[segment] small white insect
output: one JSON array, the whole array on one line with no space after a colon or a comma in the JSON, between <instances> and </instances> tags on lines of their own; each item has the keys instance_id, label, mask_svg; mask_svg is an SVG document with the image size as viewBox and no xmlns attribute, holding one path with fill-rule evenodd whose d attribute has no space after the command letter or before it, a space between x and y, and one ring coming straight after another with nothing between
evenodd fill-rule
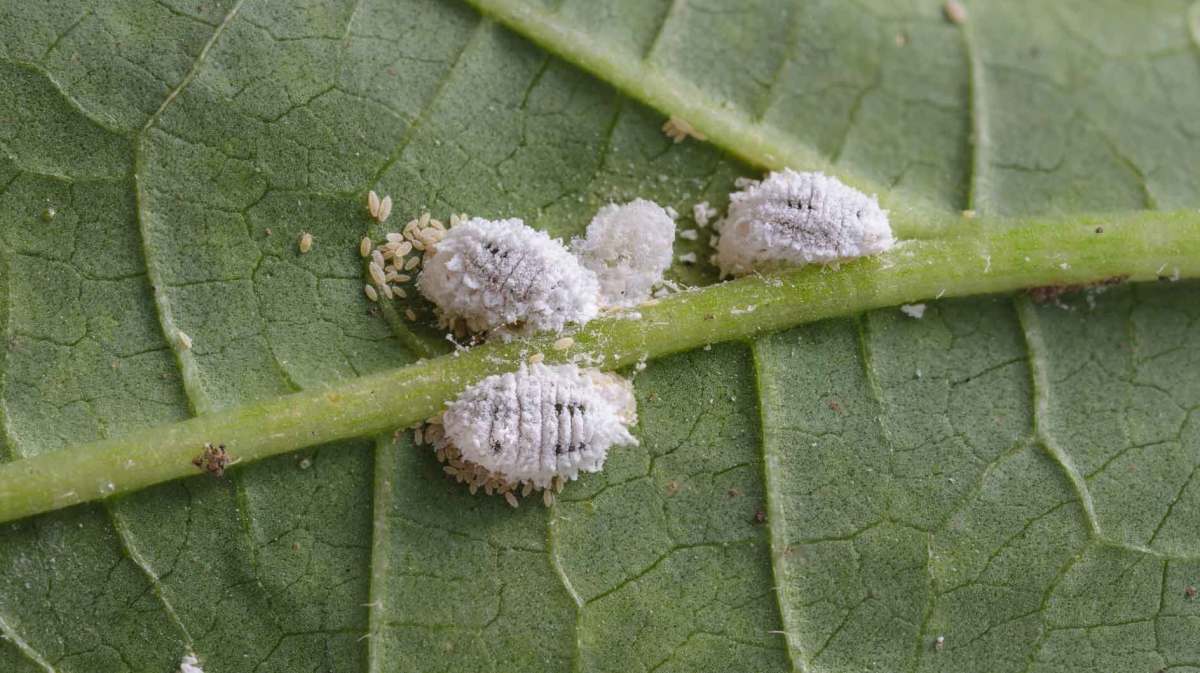
<instances>
[{"instance_id":1,"label":"small white insect","mask_svg":"<svg viewBox=\"0 0 1200 673\"><path fill-rule=\"evenodd\" d=\"M364 258L371 256L372 250L372 245L371 241L369 237L363 237L360 243L359 252L360 250L360 256Z\"/></svg>"},{"instance_id":2,"label":"small white insect","mask_svg":"<svg viewBox=\"0 0 1200 673\"><path fill-rule=\"evenodd\" d=\"M624 205L610 204L601 208L587 227L585 238L573 241L572 247L585 267L594 272L599 282L601 301L604 305L626 307L638 304L649 298L653 287L663 279L664 272L670 267L676 226L673 217L658 204L644 199L637 199Z\"/></svg>"},{"instance_id":3,"label":"small white insect","mask_svg":"<svg viewBox=\"0 0 1200 673\"><path fill-rule=\"evenodd\" d=\"M378 285L382 285L386 284L386 280L385 273L381 267L376 262L372 261L368 265L369 274L373 282Z\"/></svg>"},{"instance_id":4,"label":"small white insect","mask_svg":"<svg viewBox=\"0 0 1200 673\"><path fill-rule=\"evenodd\" d=\"M301 254L305 254L311 250L313 244L314 238L309 232L303 232L300 237L299 242L299 250Z\"/></svg>"},{"instance_id":5,"label":"small white insect","mask_svg":"<svg viewBox=\"0 0 1200 673\"><path fill-rule=\"evenodd\" d=\"M462 458L514 483L521 482L543 489L551 486L555 476L574 481L580 472L596 472L602 468L609 448L615 445L636 445L637 441L627 428L636 421L636 405L630 384L619 377L594 370L582 370L574 365L531 364L515 372L490 376L464 391L448 408L443 417L444 441L460 450Z\"/></svg>"},{"instance_id":6,"label":"small white insect","mask_svg":"<svg viewBox=\"0 0 1200 673\"><path fill-rule=\"evenodd\" d=\"M921 319L926 311L926 304L922 303L917 304L905 304L900 307L901 312L910 317L916 319Z\"/></svg>"},{"instance_id":7,"label":"small white insect","mask_svg":"<svg viewBox=\"0 0 1200 673\"><path fill-rule=\"evenodd\" d=\"M380 210L381 202L379 196L373 189L368 192L367 199L368 211L372 218L377 218Z\"/></svg>"},{"instance_id":8,"label":"small white insect","mask_svg":"<svg viewBox=\"0 0 1200 673\"><path fill-rule=\"evenodd\" d=\"M378 293L375 288L370 285L364 285L364 292L370 301L374 302L378 302Z\"/></svg>"},{"instance_id":9,"label":"small white insect","mask_svg":"<svg viewBox=\"0 0 1200 673\"><path fill-rule=\"evenodd\" d=\"M193 342L189 335L181 331L177 331L177 340L181 349L186 351L191 349Z\"/></svg>"},{"instance_id":10,"label":"small white insect","mask_svg":"<svg viewBox=\"0 0 1200 673\"><path fill-rule=\"evenodd\" d=\"M563 337L556 340L552 345L555 350L566 350L572 347L576 341L571 337Z\"/></svg>"},{"instance_id":11,"label":"small white insect","mask_svg":"<svg viewBox=\"0 0 1200 673\"><path fill-rule=\"evenodd\" d=\"M199 662L197 658L194 654L189 652L182 659L179 668L178 673L204 673L203 669L199 667Z\"/></svg>"},{"instance_id":12,"label":"small white insect","mask_svg":"<svg viewBox=\"0 0 1200 673\"><path fill-rule=\"evenodd\" d=\"M426 256L423 270L417 281L420 292L436 305L441 323L446 326L461 318L470 330L477 332L493 331L498 334L530 334L541 331L559 331L569 323L584 324L598 314L598 284L595 274L585 267L556 240L527 226L519 219L491 221L475 218L450 229L438 244L436 252Z\"/></svg>"},{"instance_id":13,"label":"small white insect","mask_svg":"<svg viewBox=\"0 0 1200 673\"><path fill-rule=\"evenodd\" d=\"M386 196L381 200L376 219L378 222L382 223L386 221L390 215L393 204L392 198L390 196Z\"/></svg>"},{"instance_id":14,"label":"small white insect","mask_svg":"<svg viewBox=\"0 0 1200 673\"><path fill-rule=\"evenodd\" d=\"M800 173L786 169L771 174L761 182L747 182L744 190L732 194L727 218L721 224L716 258L723 275L741 275L774 267L835 262L883 252L895 244L886 212L879 207L877 200L819 172Z\"/></svg>"}]
</instances>

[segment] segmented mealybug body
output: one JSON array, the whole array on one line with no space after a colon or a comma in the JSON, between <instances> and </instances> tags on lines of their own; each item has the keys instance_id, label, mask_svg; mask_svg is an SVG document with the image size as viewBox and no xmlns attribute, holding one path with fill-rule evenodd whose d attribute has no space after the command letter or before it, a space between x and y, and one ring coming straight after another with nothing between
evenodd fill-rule
<instances>
[{"instance_id":1,"label":"segmented mealybug body","mask_svg":"<svg viewBox=\"0 0 1200 673\"><path fill-rule=\"evenodd\" d=\"M595 273L599 281L602 303L611 306L633 306L649 298L654 285L662 281L664 272L670 267L676 226L673 217L658 204L644 199L637 199L624 205L610 204L601 208L587 227L586 238L574 240L573 248L583 265Z\"/></svg>"},{"instance_id":2,"label":"segmented mealybug body","mask_svg":"<svg viewBox=\"0 0 1200 673\"><path fill-rule=\"evenodd\" d=\"M437 244L436 252L426 258L418 283L421 293L436 305L443 324L463 319L470 330L478 332L496 330L502 333L530 334L541 331L559 331L569 323L584 324L598 313L598 284L594 273L584 267L561 243L515 219L492 221L475 218L451 228Z\"/></svg>"},{"instance_id":3,"label":"segmented mealybug body","mask_svg":"<svg viewBox=\"0 0 1200 673\"><path fill-rule=\"evenodd\" d=\"M460 451L463 459L479 465L513 483L526 482L537 488L547 488L555 477L573 480L582 472L600 471L610 446L637 443L627 426L635 421L636 409L630 385L619 377L594 370L582 370L574 365L545 365L540 363L524 366L516 372L490 376L465 391L448 408L443 417L445 440Z\"/></svg>"},{"instance_id":4,"label":"segmented mealybug body","mask_svg":"<svg viewBox=\"0 0 1200 673\"><path fill-rule=\"evenodd\" d=\"M786 169L732 194L727 217L721 225L716 260L724 275L740 275L773 267L835 262L883 252L895 243L885 210L881 209L876 200L822 173L800 173Z\"/></svg>"}]
</instances>

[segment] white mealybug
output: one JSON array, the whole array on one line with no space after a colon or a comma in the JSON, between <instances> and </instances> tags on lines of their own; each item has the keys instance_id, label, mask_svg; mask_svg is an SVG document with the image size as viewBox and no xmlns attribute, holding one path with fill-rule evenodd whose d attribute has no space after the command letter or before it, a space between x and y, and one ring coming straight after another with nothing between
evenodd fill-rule
<instances>
[{"instance_id":1,"label":"white mealybug","mask_svg":"<svg viewBox=\"0 0 1200 673\"><path fill-rule=\"evenodd\" d=\"M617 376L568 364L552 366L538 363L522 367L516 372L490 376L464 391L448 408L443 417L444 443L456 448L464 461L478 466L514 486L523 484L526 496L533 489L547 489L560 480L575 480L580 472L599 472L611 446L637 444L627 427L636 421L636 407L630 383Z\"/></svg>"},{"instance_id":2,"label":"white mealybug","mask_svg":"<svg viewBox=\"0 0 1200 673\"><path fill-rule=\"evenodd\" d=\"M587 227L585 238L575 240L572 246L584 266L593 271L599 280L602 303L609 306L633 306L648 299L654 286L662 281L664 272L670 267L676 226L673 217L658 204L644 199L637 199L624 205L610 204L601 208Z\"/></svg>"},{"instance_id":3,"label":"white mealybug","mask_svg":"<svg viewBox=\"0 0 1200 673\"><path fill-rule=\"evenodd\" d=\"M449 325L461 319L474 332L495 331L500 334L530 334L541 331L559 331L569 323L584 324L598 314L598 284L595 274L586 268L558 241L516 219L492 221L474 218L450 229L437 244L434 254L426 256L418 284L419 291L436 306L442 324Z\"/></svg>"},{"instance_id":4,"label":"white mealybug","mask_svg":"<svg viewBox=\"0 0 1200 673\"><path fill-rule=\"evenodd\" d=\"M732 193L727 218L721 223L716 259L723 275L740 275L776 267L835 262L883 252L895 244L886 212L879 207L877 200L819 172L800 173L786 169L771 174L761 182L747 184L743 191Z\"/></svg>"}]
</instances>

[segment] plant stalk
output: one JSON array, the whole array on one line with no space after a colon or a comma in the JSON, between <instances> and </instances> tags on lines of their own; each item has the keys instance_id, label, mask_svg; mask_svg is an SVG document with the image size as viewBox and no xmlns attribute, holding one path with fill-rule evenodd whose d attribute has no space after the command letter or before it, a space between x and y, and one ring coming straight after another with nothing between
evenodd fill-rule
<instances>
[{"instance_id":1,"label":"plant stalk","mask_svg":"<svg viewBox=\"0 0 1200 673\"><path fill-rule=\"evenodd\" d=\"M554 349L558 334L507 343L492 343L320 389L309 390L0 465L0 522L116 495L202 472L192 464L206 443L225 444L231 456L243 464L309 446L354 437L374 435L413 425L435 415L464 387L488 375L514 369L533 353L542 352L548 362L573 361L609 370L723 341L742 340L812 321L923 300L1007 292L1042 286L1084 285L1117 277L1132 281L1171 280L1200 277L1200 211L1154 212L1027 220L964 220L947 239L906 241L884 255L832 267L809 267L750 277L682 293L589 323L568 348Z\"/></svg>"}]
</instances>

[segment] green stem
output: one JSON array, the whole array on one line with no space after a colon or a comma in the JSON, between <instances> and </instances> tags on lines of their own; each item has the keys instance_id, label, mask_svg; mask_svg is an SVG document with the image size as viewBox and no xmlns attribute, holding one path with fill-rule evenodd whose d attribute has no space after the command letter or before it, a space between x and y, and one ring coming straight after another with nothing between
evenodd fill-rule
<instances>
[{"instance_id":1,"label":"green stem","mask_svg":"<svg viewBox=\"0 0 1200 673\"><path fill-rule=\"evenodd\" d=\"M405 427L437 414L445 401L485 375L511 370L535 351L545 353L547 361L577 360L612 369L722 341L741 340L811 321L927 299L1004 292L1047 285L1084 284L1120 275L1132 281L1200 277L1200 212L1121 214L1021 221L987 220L943 240L906 241L885 255L835 267L813 267L747 278L679 294L639 308L640 319L625 314L598 320L574 336L574 346L556 351L554 335L504 344L494 343L339 384L324 390L306 391L0 465L0 522L134 490L199 472L191 463L206 442L224 443L233 457L245 463L308 446Z\"/></svg>"}]
</instances>

